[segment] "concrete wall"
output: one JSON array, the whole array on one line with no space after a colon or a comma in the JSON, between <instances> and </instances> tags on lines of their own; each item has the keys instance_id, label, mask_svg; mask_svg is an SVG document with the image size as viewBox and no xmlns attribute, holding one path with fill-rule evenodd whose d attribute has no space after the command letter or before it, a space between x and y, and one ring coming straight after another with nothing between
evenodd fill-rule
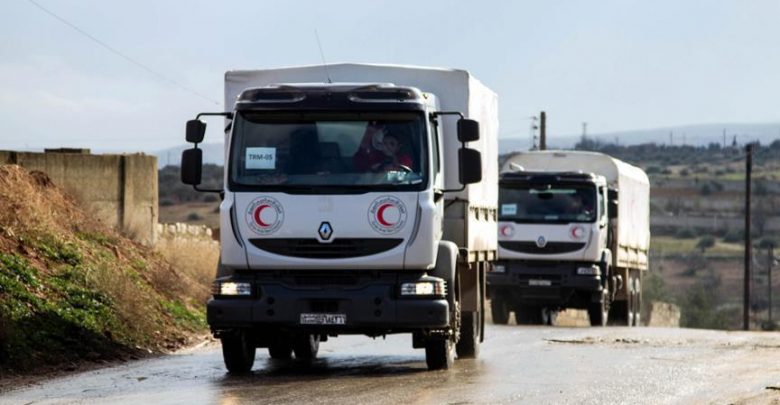
<instances>
[{"instance_id":1,"label":"concrete wall","mask_svg":"<svg viewBox=\"0 0 780 405\"><path fill-rule=\"evenodd\" d=\"M28 170L38 170L46 173L54 183L63 188L76 198L90 207L101 221L124 232L141 242L150 244L155 242L155 226L158 220L158 178L156 157L140 154L116 155L94 155L84 151L73 151L77 153L48 152L44 153L26 152L0 151L0 164L17 164Z\"/></svg>"}]
</instances>

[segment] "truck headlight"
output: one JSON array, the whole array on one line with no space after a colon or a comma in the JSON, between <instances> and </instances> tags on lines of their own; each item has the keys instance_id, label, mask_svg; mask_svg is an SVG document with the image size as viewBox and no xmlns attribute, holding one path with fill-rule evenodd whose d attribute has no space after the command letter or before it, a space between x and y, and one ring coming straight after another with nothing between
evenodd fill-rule
<instances>
[{"instance_id":1,"label":"truck headlight","mask_svg":"<svg viewBox=\"0 0 780 405\"><path fill-rule=\"evenodd\" d=\"M495 265L493 271L497 273L505 273L506 271L506 267L503 265Z\"/></svg>"},{"instance_id":2,"label":"truck headlight","mask_svg":"<svg viewBox=\"0 0 780 405\"><path fill-rule=\"evenodd\" d=\"M243 282L237 282L228 281L224 282L214 282L212 290L213 295L230 296L250 296L252 293L252 288L251 283Z\"/></svg>"},{"instance_id":3,"label":"truck headlight","mask_svg":"<svg viewBox=\"0 0 780 405\"><path fill-rule=\"evenodd\" d=\"M445 282L442 280L429 280L424 281L408 282L401 284L400 293L401 296L434 296L443 297L446 295Z\"/></svg>"},{"instance_id":4,"label":"truck headlight","mask_svg":"<svg viewBox=\"0 0 780 405\"><path fill-rule=\"evenodd\" d=\"M600 273L599 267L594 265L595 266L583 267L578 267L577 270L577 274L580 275L599 275Z\"/></svg>"}]
</instances>

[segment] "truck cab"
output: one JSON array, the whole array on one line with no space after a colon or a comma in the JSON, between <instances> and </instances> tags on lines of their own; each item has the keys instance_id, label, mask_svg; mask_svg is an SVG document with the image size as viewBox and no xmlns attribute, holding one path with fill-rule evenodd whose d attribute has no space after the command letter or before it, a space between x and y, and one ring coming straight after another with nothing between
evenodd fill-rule
<instances>
[{"instance_id":1,"label":"truck cab","mask_svg":"<svg viewBox=\"0 0 780 405\"><path fill-rule=\"evenodd\" d=\"M450 367L456 351L464 356L475 353L481 333L478 323L463 327L461 279L458 268L460 249L444 232L445 212L446 175L443 165L445 144L460 143L459 181L463 187L482 180L480 152L465 145L479 139L479 123L458 113L440 111L437 96L414 87L379 82L359 83L283 83L246 88L238 95L232 111L220 114L227 118L225 184L221 206L221 257L206 317L214 335L222 341L225 364L230 372L245 372L251 369L257 347L267 347L271 358L314 358L320 343L342 334L362 334L373 337L394 333L412 333L414 347L425 348L427 365L432 369ZM197 145L203 138L205 123L197 119L188 123L188 140L196 145L183 153L182 180L198 188L201 160ZM443 139L442 120L447 116L460 114L454 139Z\"/></svg>"}]
</instances>

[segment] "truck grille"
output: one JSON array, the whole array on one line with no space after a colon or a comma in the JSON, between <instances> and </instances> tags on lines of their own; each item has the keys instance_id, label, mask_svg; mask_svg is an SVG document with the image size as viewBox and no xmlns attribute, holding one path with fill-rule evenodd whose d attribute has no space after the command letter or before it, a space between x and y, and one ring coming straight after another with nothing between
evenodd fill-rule
<instances>
[{"instance_id":1,"label":"truck grille","mask_svg":"<svg viewBox=\"0 0 780 405\"><path fill-rule=\"evenodd\" d=\"M499 244L502 248L522 253L533 254L557 254L573 252L581 249L585 247L585 243L579 242L548 242L545 247L541 248L536 245L536 242L526 241L500 241Z\"/></svg>"},{"instance_id":2,"label":"truck grille","mask_svg":"<svg viewBox=\"0 0 780 405\"><path fill-rule=\"evenodd\" d=\"M250 243L258 248L275 254L294 257L318 259L333 259L358 257L376 254L395 248L402 243L403 239L373 238L343 238L335 239L330 243L320 243L317 239L279 238L250 239Z\"/></svg>"}]
</instances>

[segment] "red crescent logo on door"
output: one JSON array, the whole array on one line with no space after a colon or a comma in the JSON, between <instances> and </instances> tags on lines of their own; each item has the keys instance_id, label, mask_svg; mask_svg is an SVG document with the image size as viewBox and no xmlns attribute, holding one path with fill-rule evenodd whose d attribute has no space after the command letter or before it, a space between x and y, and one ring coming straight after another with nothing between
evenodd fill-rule
<instances>
[{"instance_id":1,"label":"red crescent logo on door","mask_svg":"<svg viewBox=\"0 0 780 405\"><path fill-rule=\"evenodd\" d=\"M378 208L376 218L377 216L377 221L383 226L388 227L390 227L394 224L389 222L384 218L385 213L384 213L386 209L392 207L392 204L386 203L384 204L383 204Z\"/></svg>"},{"instance_id":2,"label":"red crescent logo on door","mask_svg":"<svg viewBox=\"0 0 780 405\"><path fill-rule=\"evenodd\" d=\"M284 211L282 205L275 199L271 197L261 197L255 199L247 206L246 213L246 221L250 229L254 232L261 235L266 235L274 233L282 226L284 219Z\"/></svg>"},{"instance_id":3,"label":"red crescent logo on door","mask_svg":"<svg viewBox=\"0 0 780 405\"><path fill-rule=\"evenodd\" d=\"M404 227L407 217L407 210L405 204L398 198L391 196L382 196L373 201L370 206L368 212L368 221L370 226L379 233L387 235L396 233Z\"/></svg>"},{"instance_id":4,"label":"red crescent logo on door","mask_svg":"<svg viewBox=\"0 0 780 405\"><path fill-rule=\"evenodd\" d=\"M270 207L270 205L266 204L265 204L258 206L254 211L254 219L257 224L262 227L268 227L272 225L263 222L262 219L261 215L263 210Z\"/></svg>"}]
</instances>

